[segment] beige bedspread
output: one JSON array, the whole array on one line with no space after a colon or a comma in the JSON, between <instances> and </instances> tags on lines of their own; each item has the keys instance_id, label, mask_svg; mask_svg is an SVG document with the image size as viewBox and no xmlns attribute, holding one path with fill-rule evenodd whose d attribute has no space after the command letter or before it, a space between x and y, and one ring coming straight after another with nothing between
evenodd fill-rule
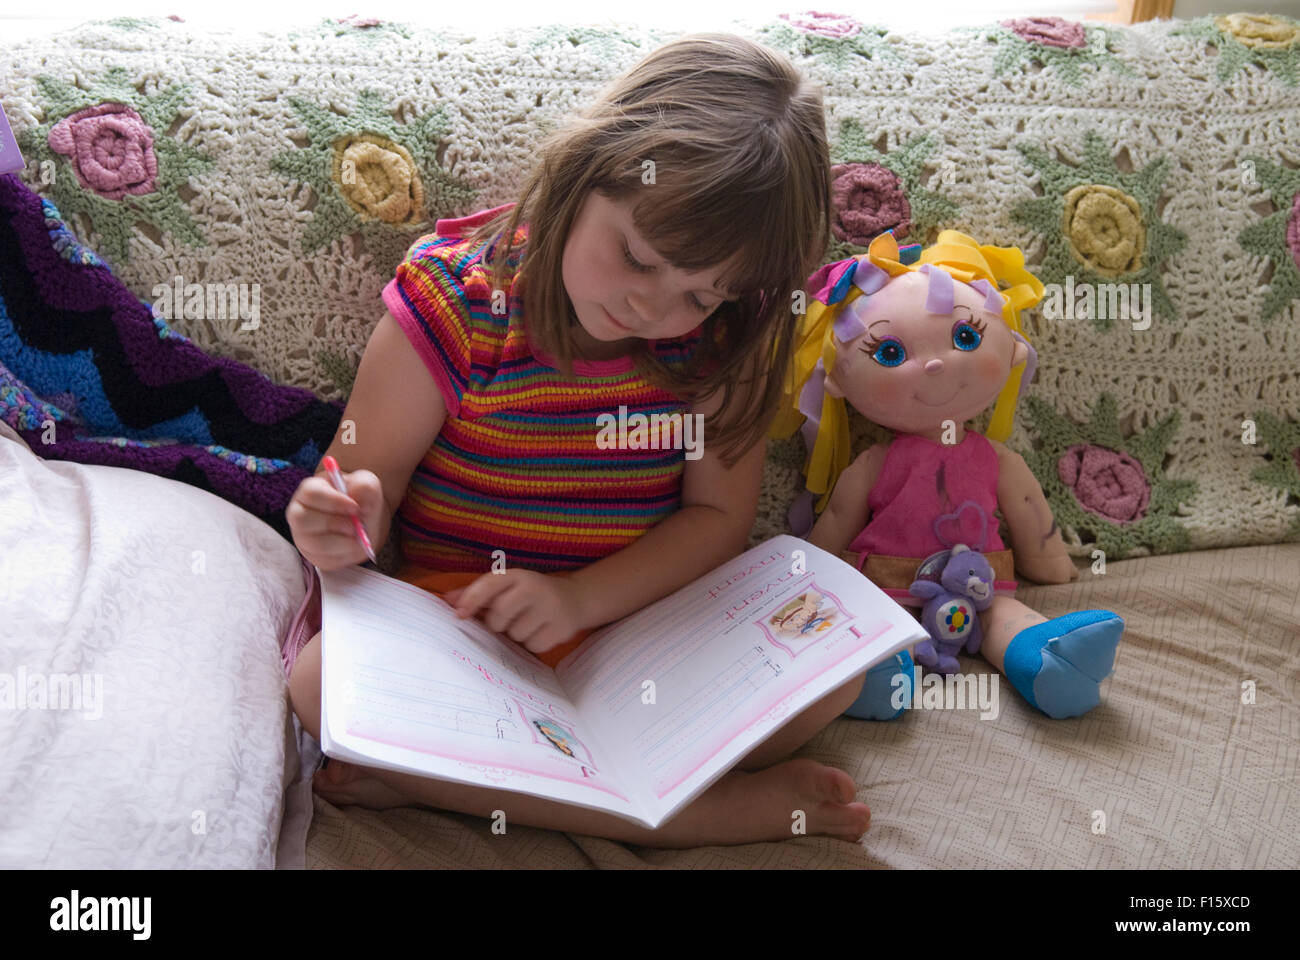
<instances>
[{"instance_id":1,"label":"beige bedspread","mask_svg":"<svg viewBox=\"0 0 1300 960\"><path fill-rule=\"evenodd\" d=\"M910 711L891 723L838 719L798 752L849 771L860 786L858 797L872 808L872 826L859 844L813 837L739 846L657 850L518 825L493 836L487 820L415 807L381 811L333 806L317 796L306 856L309 868L730 868L1015 867L1042 868L1296 868L1300 863L1300 543L1185 553L1108 563L1104 576L1084 571L1073 585L1024 588L1019 596L1048 616L1096 606L1120 612L1128 623L1112 677L1102 685L1102 704L1084 717L1055 722L1031 709L1004 681L998 718L981 721L976 710ZM1242 703L1246 681L1253 682L1254 703ZM963 668L993 670L976 657Z\"/></svg>"}]
</instances>

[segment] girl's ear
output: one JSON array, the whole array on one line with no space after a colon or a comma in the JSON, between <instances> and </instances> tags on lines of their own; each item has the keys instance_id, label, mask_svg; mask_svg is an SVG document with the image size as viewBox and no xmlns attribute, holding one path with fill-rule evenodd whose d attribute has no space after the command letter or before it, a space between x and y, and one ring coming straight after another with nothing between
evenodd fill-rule
<instances>
[{"instance_id":1,"label":"girl's ear","mask_svg":"<svg viewBox=\"0 0 1300 960\"><path fill-rule=\"evenodd\" d=\"M824 381L824 389L829 395L835 398L843 398L843 392L835 380L833 372L827 374Z\"/></svg>"}]
</instances>

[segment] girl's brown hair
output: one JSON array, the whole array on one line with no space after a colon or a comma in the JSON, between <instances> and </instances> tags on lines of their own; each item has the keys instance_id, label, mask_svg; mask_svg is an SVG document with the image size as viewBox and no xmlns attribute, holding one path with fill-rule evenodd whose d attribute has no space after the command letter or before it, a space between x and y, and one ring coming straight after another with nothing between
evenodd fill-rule
<instances>
[{"instance_id":1,"label":"girl's brown hair","mask_svg":"<svg viewBox=\"0 0 1300 960\"><path fill-rule=\"evenodd\" d=\"M635 195L634 223L656 252L678 269L690 273L736 259L736 269L718 280L733 296L703 320L701 344L689 361L675 369L656 359L648 341L638 341L631 353L635 366L652 383L692 403L723 389L720 407L708 432L729 465L761 438L776 410L782 372L790 361L795 318L791 298L824 258L830 230L830 167L821 90L803 78L782 54L733 34L706 32L687 35L658 48L606 88L596 101L543 139L537 163L517 204L473 232L475 241L493 239L485 258L497 289L504 289L503 272L512 255L517 225L528 221L529 233L518 277L531 338L554 358L565 375L573 375L571 325L578 322L562 281L562 256L569 229L591 189L617 201ZM498 238L509 242L498 257Z\"/></svg>"}]
</instances>

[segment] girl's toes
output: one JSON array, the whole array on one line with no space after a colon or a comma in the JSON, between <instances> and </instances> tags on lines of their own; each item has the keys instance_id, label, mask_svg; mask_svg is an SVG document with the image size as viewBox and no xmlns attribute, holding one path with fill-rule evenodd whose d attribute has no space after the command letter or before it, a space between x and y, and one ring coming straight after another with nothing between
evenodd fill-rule
<instances>
[{"instance_id":1,"label":"girl's toes","mask_svg":"<svg viewBox=\"0 0 1300 960\"><path fill-rule=\"evenodd\" d=\"M789 761L786 768L792 776L796 795L828 804L847 804L856 798L856 785L851 777L844 771L807 758L800 758Z\"/></svg>"},{"instance_id":2,"label":"girl's toes","mask_svg":"<svg viewBox=\"0 0 1300 960\"><path fill-rule=\"evenodd\" d=\"M818 791L825 800L819 812L823 828L822 832L839 839L855 841L867 830L870 820L870 811L867 805L856 801L857 787L852 777L844 771L834 767L824 766L818 773Z\"/></svg>"},{"instance_id":3,"label":"girl's toes","mask_svg":"<svg viewBox=\"0 0 1300 960\"><path fill-rule=\"evenodd\" d=\"M336 791L343 785L332 781L326 769L322 769L315 772L312 779L313 789L317 792L323 795L328 792Z\"/></svg>"},{"instance_id":4,"label":"girl's toes","mask_svg":"<svg viewBox=\"0 0 1300 960\"><path fill-rule=\"evenodd\" d=\"M312 783L313 791L325 799L337 805L339 789L338 785L331 783L326 775L324 770L318 770L313 776Z\"/></svg>"},{"instance_id":5,"label":"girl's toes","mask_svg":"<svg viewBox=\"0 0 1300 960\"><path fill-rule=\"evenodd\" d=\"M829 774L827 778L828 794L837 802L844 804L851 803L856 797L857 790L856 785L852 778L844 771L834 767L828 767Z\"/></svg>"},{"instance_id":6,"label":"girl's toes","mask_svg":"<svg viewBox=\"0 0 1300 960\"><path fill-rule=\"evenodd\" d=\"M865 804L853 803L843 807L837 822L831 831L831 835L837 838L853 842L858 840L868 830L870 823L870 810Z\"/></svg>"}]
</instances>

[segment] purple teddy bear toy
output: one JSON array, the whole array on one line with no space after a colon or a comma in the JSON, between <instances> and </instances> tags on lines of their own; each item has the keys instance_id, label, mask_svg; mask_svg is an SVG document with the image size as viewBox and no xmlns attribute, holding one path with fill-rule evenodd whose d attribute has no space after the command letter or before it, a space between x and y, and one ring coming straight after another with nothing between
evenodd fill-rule
<instances>
[{"instance_id":1,"label":"purple teddy bear toy","mask_svg":"<svg viewBox=\"0 0 1300 960\"><path fill-rule=\"evenodd\" d=\"M919 642L914 649L915 660L922 665L946 674L957 672L959 665L956 654L964 647L967 654L978 653L981 641L981 626L977 613L988 608L993 600L995 575L989 561L979 552L982 542L973 549L965 543L959 543L928 558L909 587L909 593L925 602L920 619L931 639ZM952 518L971 506L983 516L983 511L973 501L965 501ZM936 535L939 523L944 517L936 521Z\"/></svg>"}]
</instances>

